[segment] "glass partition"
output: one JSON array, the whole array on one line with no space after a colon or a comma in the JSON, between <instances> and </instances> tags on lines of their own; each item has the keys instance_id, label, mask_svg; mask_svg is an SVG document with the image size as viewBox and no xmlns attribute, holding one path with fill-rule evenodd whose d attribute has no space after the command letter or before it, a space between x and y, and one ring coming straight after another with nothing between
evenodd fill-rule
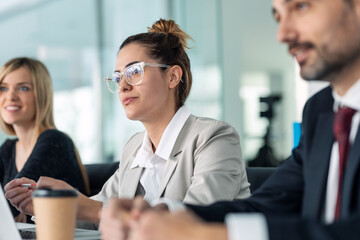
<instances>
[{"instance_id":1,"label":"glass partition","mask_svg":"<svg viewBox=\"0 0 360 240\"><path fill-rule=\"evenodd\" d=\"M1 65L11 58L21 56L27 56L37 58L45 63L49 69L53 79L55 95L55 117L57 127L71 136L79 149L82 158L85 163L120 160L123 146L134 133L143 130L142 124L127 119L117 95L108 92L102 78L113 71L118 48L126 37L133 34L147 31L147 27L160 18L173 18L192 38L188 52L192 64L193 80L193 87L186 104L194 115L211 117L231 123L239 133L244 156L246 160L253 159L263 143L263 137L266 132L268 124L266 119L260 117L260 112L266 110L259 98L275 94L281 95L281 100L274 104L274 116L270 140L276 156L280 159L289 154L292 147L292 124L301 109L295 97L295 70L294 63L286 53L286 48L276 43L276 24L271 15L271 1L265 0L254 1L236 0L140 0L136 1L128 0L16 0L0 2L0 30L2 34L0 41L2 49L0 60ZM0 133L1 142L8 137Z\"/></svg>"}]
</instances>

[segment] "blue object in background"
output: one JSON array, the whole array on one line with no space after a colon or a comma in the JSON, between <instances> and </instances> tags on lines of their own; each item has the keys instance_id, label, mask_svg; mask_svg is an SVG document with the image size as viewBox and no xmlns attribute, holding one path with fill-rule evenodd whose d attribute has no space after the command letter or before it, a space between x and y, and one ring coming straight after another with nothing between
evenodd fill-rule
<instances>
[{"instance_id":1,"label":"blue object in background","mask_svg":"<svg viewBox=\"0 0 360 240\"><path fill-rule=\"evenodd\" d=\"M301 123L298 122L294 122L293 125L293 144L294 144L293 146L294 148L298 146L300 140L301 134Z\"/></svg>"}]
</instances>

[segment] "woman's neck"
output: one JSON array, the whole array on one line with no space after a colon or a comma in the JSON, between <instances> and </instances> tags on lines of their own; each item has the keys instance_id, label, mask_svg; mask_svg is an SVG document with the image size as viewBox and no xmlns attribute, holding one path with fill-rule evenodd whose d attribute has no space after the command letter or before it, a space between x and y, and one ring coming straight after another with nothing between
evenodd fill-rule
<instances>
[{"instance_id":1,"label":"woman's neck","mask_svg":"<svg viewBox=\"0 0 360 240\"><path fill-rule=\"evenodd\" d=\"M154 153L158 147L159 143L164 132L166 128L174 116L176 112L177 111L169 111L168 114L165 114L161 117L154 119L154 121L143 122L144 127L145 125L146 130L151 142L152 142Z\"/></svg>"},{"instance_id":2,"label":"woman's neck","mask_svg":"<svg viewBox=\"0 0 360 240\"><path fill-rule=\"evenodd\" d=\"M23 150L27 150L31 149L32 150L35 145L37 139L40 134L37 128L35 128L35 126L30 127L26 127L14 126L14 128L16 135L18 139L18 143L21 147Z\"/></svg>"},{"instance_id":3,"label":"woman's neck","mask_svg":"<svg viewBox=\"0 0 360 240\"><path fill-rule=\"evenodd\" d=\"M15 156L15 160L17 171L20 172L26 163L34 148L38 137L40 133L39 133L38 129L32 126L30 127L14 126L14 128L17 138L18 136L18 140L16 143Z\"/></svg>"}]
</instances>

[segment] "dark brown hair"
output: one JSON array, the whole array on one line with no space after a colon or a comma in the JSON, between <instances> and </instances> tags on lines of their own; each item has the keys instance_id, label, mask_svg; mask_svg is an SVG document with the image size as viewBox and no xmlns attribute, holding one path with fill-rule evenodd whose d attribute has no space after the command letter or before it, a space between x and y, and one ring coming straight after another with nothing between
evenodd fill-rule
<instances>
[{"instance_id":1,"label":"dark brown hair","mask_svg":"<svg viewBox=\"0 0 360 240\"><path fill-rule=\"evenodd\" d=\"M139 43L145 46L148 50L148 55L150 58L158 60L162 64L166 64L171 66L176 65L180 66L183 73L182 80L178 85L176 91L176 105L177 109L184 105L184 103L190 92L192 81L192 76L190 68L190 61L186 52L186 48L188 48L186 40L191 38L188 34L181 30L179 26L172 20L168 20L160 19L148 28L148 33L142 33L130 36L121 44L119 51L130 43Z\"/></svg>"}]
</instances>

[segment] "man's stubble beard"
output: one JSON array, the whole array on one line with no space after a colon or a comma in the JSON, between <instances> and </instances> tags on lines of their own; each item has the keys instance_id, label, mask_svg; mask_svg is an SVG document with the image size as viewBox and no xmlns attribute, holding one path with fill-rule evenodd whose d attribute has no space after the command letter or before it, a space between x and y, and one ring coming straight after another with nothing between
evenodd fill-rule
<instances>
[{"instance_id":1,"label":"man's stubble beard","mask_svg":"<svg viewBox=\"0 0 360 240\"><path fill-rule=\"evenodd\" d=\"M300 74L302 78L308 81L317 80L322 81L326 81L330 82L336 81L338 75L346 70L348 67L356 62L360 59L360 40L358 43L351 47L342 48L340 51L331 50L326 46L321 49L315 48L317 56L314 62L310 66L306 66L306 64L303 66L300 65Z\"/></svg>"}]
</instances>

